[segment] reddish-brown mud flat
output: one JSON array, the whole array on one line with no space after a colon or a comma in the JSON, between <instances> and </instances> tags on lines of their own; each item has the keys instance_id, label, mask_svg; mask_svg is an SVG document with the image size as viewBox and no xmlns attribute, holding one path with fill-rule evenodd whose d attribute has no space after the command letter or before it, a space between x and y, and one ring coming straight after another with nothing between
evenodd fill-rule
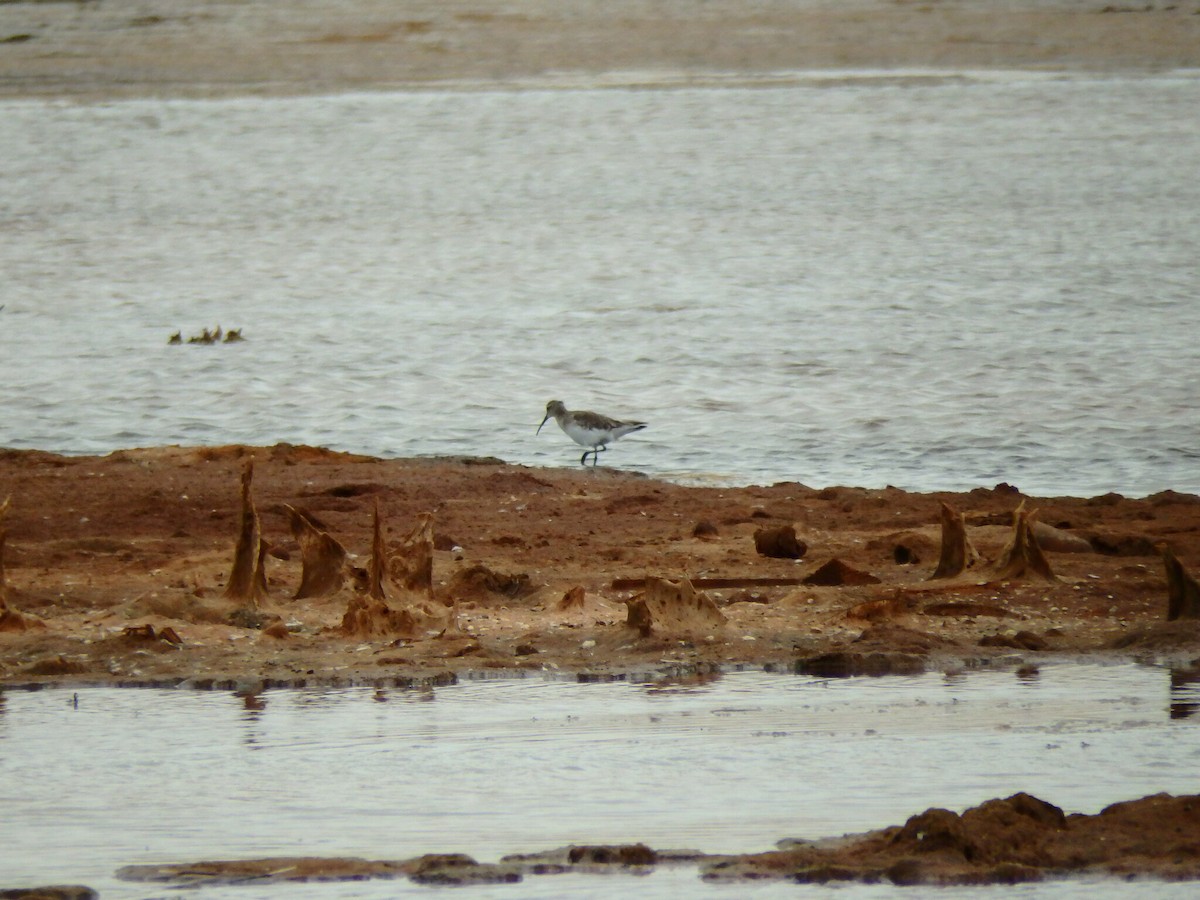
<instances>
[{"instance_id":1,"label":"reddish-brown mud flat","mask_svg":"<svg viewBox=\"0 0 1200 900\"><path fill-rule=\"evenodd\" d=\"M1167 612L1188 597L1189 570L1200 564L1200 498L1168 492L1146 498L1027 498L1008 485L958 494L914 494L895 489L809 488L797 483L728 488L680 486L606 468L531 469L489 460L382 460L282 444L274 447L159 448L83 458L13 450L0 453L0 499L7 497L0 571L6 606L0 624L0 683L394 683L447 680L463 670L547 669L594 676L750 665L837 675L969 666L978 660L1023 665L1084 655L1162 661L1184 668L1200 655L1195 603ZM1046 570L1004 561L1018 509ZM957 512L967 550L960 573L945 576L945 509ZM1177 561L1184 585L1171 588L1166 562Z\"/></svg>"}]
</instances>

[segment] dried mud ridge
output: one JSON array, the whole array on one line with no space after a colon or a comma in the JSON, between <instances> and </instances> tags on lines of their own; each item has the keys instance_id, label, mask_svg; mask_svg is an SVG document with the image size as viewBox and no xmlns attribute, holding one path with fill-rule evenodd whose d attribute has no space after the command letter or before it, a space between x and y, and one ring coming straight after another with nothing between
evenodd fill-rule
<instances>
[{"instance_id":1,"label":"dried mud ridge","mask_svg":"<svg viewBox=\"0 0 1200 900\"><path fill-rule=\"evenodd\" d=\"M128 450L101 457L65 457L34 451L0 451L0 549L0 686L59 684L174 685L253 692L271 687L329 684L446 684L466 672L531 670L588 679L673 677L755 667L827 677L962 669L981 665L1023 667L1081 658L1134 659L1195 676L1200 656L1200 589L1190 572L1200 557L1200 498L1168 491L1150 497L1028 498L1009 484L965 493L913 494L896 489L810 488L798 483L733 488L683 487L609 469L527 469L492 460L379 460L303 446Z\"/></svg>"},{"instance_id":2,"label":"dried mud ridge","mask_svg":"<svg viewBox=\"0 0 1200 900\"><path fill-rule=\"evenodd\" d=\"M1157 795L1113 805L1094 815L1065 815L1060 808L1021 792L1005 799L993 799L959 814L935 807L912 817L902 825L825 841L784 840L771 852L731 856L680 850L655 850L644 844L569 846L544 852L508 855L496 863L479 862L463 853L430 854L407 860L293 857L126 866L116 873L123 880L184 887L404 878L420 884L454 886L520 882L528 877L561 874L646 874L658 866L695 866L701 879L714 882L781 880L802 883L889 883L901 886L1015 884L1070 877L1152 878L1176 881L1200 878L1200 796ZM84 887L44 889L38 894L0 893L0 897L19 896L80 900L97 895Z\"/></svg>"}]
</instances>

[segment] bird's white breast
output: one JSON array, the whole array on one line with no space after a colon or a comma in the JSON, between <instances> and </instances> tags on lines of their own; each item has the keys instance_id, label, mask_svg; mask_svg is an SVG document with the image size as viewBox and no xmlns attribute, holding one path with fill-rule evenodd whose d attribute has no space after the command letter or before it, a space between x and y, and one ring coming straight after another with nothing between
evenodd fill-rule
<instances>
[{"instance_id":1,"label":"bird's white breast","mask_svg":"<svg viewBox=\"0 0 1200 900\"><path fill-rule=\"evenodd\" d=\"M572 440L581 445L592 447L607 443L614 436L610 430L601 428L590 428L582 425L571 419L569 419L561 425L563 430Z\"/></svg>"}]
</instances>

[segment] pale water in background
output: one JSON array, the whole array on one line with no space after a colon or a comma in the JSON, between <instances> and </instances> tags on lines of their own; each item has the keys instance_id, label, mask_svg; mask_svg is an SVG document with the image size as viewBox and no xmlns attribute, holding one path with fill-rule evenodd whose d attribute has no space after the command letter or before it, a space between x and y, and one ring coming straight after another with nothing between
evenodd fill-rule
<instances>
[{"instance_id":1,"label":"pale water in background","mask_svg":"<svg viewBox=\"0 0 1200 900\"><path fill-rule=\"evenodd\" d=\"M455 91L278 99L72 103L5 101L0 114L0 445L84 453L158 444L309 443L385 456L485 454L528 465L575 465L580 450L555 428L533 436L547 399L652 423L610 451L604 463L677 479L962 489L1006 480L1031 493L1200 491L1200 263L1200 76L1106 77L967 73L960 77L798 77L769 89ZM170 333L220 325L245 329L244 345L167 347Z\"/></svg>"}]
</instances>

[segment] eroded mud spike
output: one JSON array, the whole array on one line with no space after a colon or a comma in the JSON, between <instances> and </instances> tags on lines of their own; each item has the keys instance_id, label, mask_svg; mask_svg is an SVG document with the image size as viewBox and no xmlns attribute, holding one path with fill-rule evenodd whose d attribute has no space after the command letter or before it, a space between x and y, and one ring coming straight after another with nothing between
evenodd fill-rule
<instances>
[{"instance_id":1,"label":"eroded mud spike","mask_svg":"<svg viewBox=\"0 0 1200 900\"><path fill-rule=\"evenodd\" d=\"M433 599L433 516L429 513L422 513L413 529L396 547L388 563L391 578L401 591L428 599Z\"/></svg>"},{"instance_id":2,"label":"eroded mud spike","mask_svg":"<svg viewBox=\"0 0 1200 900\"><path fill-rule=\"evenodd\" d=\"M1026 511L1024 499L1014 513L1013 535L997 561L994 577L1001 580L1010 580L1025 577L1030 577L1055 582L1057 579L1034 534L1031 523L1036 511Z\"/></svg>"},{"instance_id":3,"label":"eroded mud spike","mask_svg":"<svg viewBox=\"0 0 1200 900\"><path fill-rule=\"evenodd\" d=\"M940 555L938 565L929 580L955 577L977 563L979 555L967 536L964 518L962 514L944 502L941 505L941 522L942 530Z\"/></svg>"},{"instance_id":4,"label":"eroded mud spike","mask_svg":"<svg viewBox=\"0 0 1200 900\"><path fill-rule=\"evenodd\" d=\"M1183 566L1165 543L1160 543L1158 547L1164 563L1168 584L1168 603L1167 620L1172 621L1180 619L1200 619L1200 584Z\"/></svg>"},{"instance_id":5,"label":"eroded mud spike","mask_svg":"<svg viewBox=\"0 0 1200 900\"><path fill-rule=\"evenodd\" d=\"M244 466L241 478L241 510L240 525L233 564L224 594L225 598L245 603L252 606L267 596L265 574L262 570L266 553L261 537L259 518L252 499L253 460L249 460Z\"/></svg>"},{"instance_id":6,"label":"eroded mud spike","mask_svg":"<svg viewBox=\"0 0 1200 900\"><path fill-rule=\"evenodd\" d=\"M377 501L374 506L372 551L367 592L372 599L385 600L386 596L384 581L388 566L388 555L378 503Z\"/></svg>"},{"instance_id":7,"label":"eroded mud spike","mask_svg":"<svg viewBox=\"0 0 1200 900\"><path fill-rule=\"evenodd\" d=\"M313 520L313 518L306 512L285 503L289 516L290 529L300 546L302 565L301 581L294 599L317 598L327 596L340 590L345 582L347 553L344 547Z\"/></svg>"}]
</instances>

